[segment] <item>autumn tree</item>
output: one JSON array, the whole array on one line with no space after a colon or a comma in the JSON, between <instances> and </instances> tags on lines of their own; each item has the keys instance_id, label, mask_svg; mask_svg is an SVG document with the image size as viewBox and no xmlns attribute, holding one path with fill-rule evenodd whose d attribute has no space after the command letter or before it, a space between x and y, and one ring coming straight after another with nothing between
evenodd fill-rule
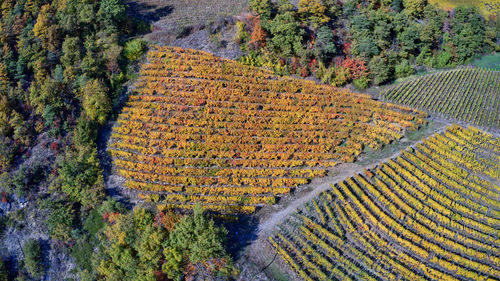
<instances>
[{"instance_id":1,"label":"autumn tree","mask_svg":"<svg viewBox=\"0 0 500 281\"><path fill-rule=\"evenodd\" d=\"M35 24L33 28L34 35L41 39L43 47L51 51L56 51L58 47L59 41L58 43L59 33L58 26L54 22L54 13L51 8L50 4L46 4L42 6L40 13L39 13Z\"/></svg>"},{"instance_id":2,"label":"autumn tree","mask_svg":"<svg viewBox=\"0 0 500 281\"><path fill-rule=\"evenodd\" d=\"M321 0L299 0L299 7L298 11L304 19L312 24L315 29L326 23L330 21L330 17L327 16L327 7L323 4Z\"/></svg>"},{"instance_id":3,"label":"autumn tree","mask_svg":"<svg viewBox=\"0 0 500 281\"><path fill-rule=\"evenodd\" d=\"M89 81L88 81L82 91L82 104L83 108L90 120L95 121L102 125L106 122L107 116L111 110L111 104L108 95L108 89L100 80L94 79Z\"/></svg>"},{"instance_id":4,"label":"autumn tree","mask_svg":"<svg viewBox=\"0 0 500 281\"><path fill-rule=\"evenodd\" d=\"M264 47L266 44L266 37L267 35L261 24L260 15L253 20L253 29L251 35L251 39L248 43L258 48Z\"/></svg>"}]
</instances>

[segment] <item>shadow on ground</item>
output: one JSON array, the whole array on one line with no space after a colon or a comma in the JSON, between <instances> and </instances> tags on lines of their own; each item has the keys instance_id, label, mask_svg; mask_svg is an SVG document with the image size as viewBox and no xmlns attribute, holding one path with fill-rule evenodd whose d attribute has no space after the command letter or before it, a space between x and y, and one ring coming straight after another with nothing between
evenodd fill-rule
<instances>
[{"instance_id":1,"label":"shadow on ground","mask_svg":"<svg viewBox=\"0 0 500 281\"><path fill-rule=\"evenodd\" d=\"M135 17L145 21L148 21L149 23L160 20L162 18L166 17L172 13L174 9L171 5L163 6L165 7L160 7L146 3L142 2L128 1L128 14Z\"/></svg>"},{"instance_id":2,"label":"shadow on ground","mask_svg":"<svg viewBox=\"0 0 500 281\"><path fill-rule=\"evenodd\" d=\"M255 216L249 215L239 215L236 221L232 222L221 222L228 231L227 241L230 241L227 246L228 253L233 257L234 260L238 260L243 253L244 248L252 243L257 239L258 225L259 221Z\"/></svg>"}]
</instances>

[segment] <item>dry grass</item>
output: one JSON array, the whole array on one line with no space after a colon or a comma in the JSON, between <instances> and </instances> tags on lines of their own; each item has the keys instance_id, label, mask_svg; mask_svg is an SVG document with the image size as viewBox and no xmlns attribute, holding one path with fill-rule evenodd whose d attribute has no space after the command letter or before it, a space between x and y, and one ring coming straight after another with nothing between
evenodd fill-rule
<instances>
[{"instance_id":1,"label":"dry grass","mask_svg":"<svg viewBox=\"0 0 500 281\"><path fill-rule=\"evenodd\" d=\"M477 6L480 10L485 16L489 16L494 15L500 12L500 0L430 0L429 2L444 9L452 9L460 5L466 5Z\"/></svg>"}]
</instances>

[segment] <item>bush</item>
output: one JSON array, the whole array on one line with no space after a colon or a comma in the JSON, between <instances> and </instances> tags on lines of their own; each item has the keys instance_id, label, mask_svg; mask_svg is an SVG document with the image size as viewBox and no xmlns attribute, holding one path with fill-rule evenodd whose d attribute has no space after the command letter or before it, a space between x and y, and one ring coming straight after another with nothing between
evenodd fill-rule
<instances>
[{"instance_id":1,"label":"bush","mask_svg":"<svg viewBox=\"0 0 500 281\"><path fill-rule=\"evenodd\" d=\"M135 39L126 43L124 48L123 51L124 56L130 61L132 62L138 60L145 52L147 48L146 47L146 43L143 41L139 39Z\"/></svg>"},{"instance_id":2,"label":"bush","mask_svg":"<svg viewBox=\"0 0 500 281\"><path fill-rule=\"evenodd\" d=\"M441 51L437 53L436 58L435 66L438 68L444 68L448 66L449 66L452 61L453 57L453 55L451 52L447 51Z\"/></svg>"},{"instance_id":3,"label":"bush","mask_svg":"<svg viewBox=\"0 0 500 281\"><path fill-rule=\"evenodd\" d=\"M366 89L368 86L369 82L368 78L364 77L360 77L360 78L353 80L353 82L352 82L355 87L360 90Z\"/></svg>"},{"instance_id":4,"label":"bush","mask_svg":"<svg viewBox=\"0 0 500 281\"><path fill-rule=\"evenodd\" d=\"M28 272L36 279L40 279L43 275L45 271L42 254L42 250L40 245L38 241L34 239L30 239L25 242L23 246L23 250L25 257L25 266Z\"/></svg>"},{"instance_id":5,"label":"bush","mask_svg":"<svg viewBox=\"0 0 500 281\"><path fill-rule=\"evenodd\" d=\"M400 64L396 65L395 70L395 74L397 78L402 78L413 74L415 71L413 67L408 61L409 60L403 60Z\"/></svg>"}]
</instances>

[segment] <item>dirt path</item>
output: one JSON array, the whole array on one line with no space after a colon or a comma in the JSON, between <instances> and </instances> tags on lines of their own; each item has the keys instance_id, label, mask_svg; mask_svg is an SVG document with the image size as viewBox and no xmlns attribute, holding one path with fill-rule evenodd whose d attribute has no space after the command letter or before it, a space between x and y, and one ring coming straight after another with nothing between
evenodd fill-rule
<instances>
[{"instance_id":1,"label":"dirt path","mask_svg":"<svg viewBox=\"0 0 500 281\"><path fill-rule=\"evenodd\" d=\"M289 215L297 210L297 208L309 201L315 197L321 192L330 188L330 185L342 180L354 174L359 173L363 171L363 167L359 165L351 163L345 163L347 164L342 164L334 168L333 172L334 176L326 178L327 181L316 186L309 192L293 201L283 209L278 212L273 214L268 218L264 221L259 224L259 236L269 234L274 228L277 224L281 222Z\"/></svg>"}]
</instances>

